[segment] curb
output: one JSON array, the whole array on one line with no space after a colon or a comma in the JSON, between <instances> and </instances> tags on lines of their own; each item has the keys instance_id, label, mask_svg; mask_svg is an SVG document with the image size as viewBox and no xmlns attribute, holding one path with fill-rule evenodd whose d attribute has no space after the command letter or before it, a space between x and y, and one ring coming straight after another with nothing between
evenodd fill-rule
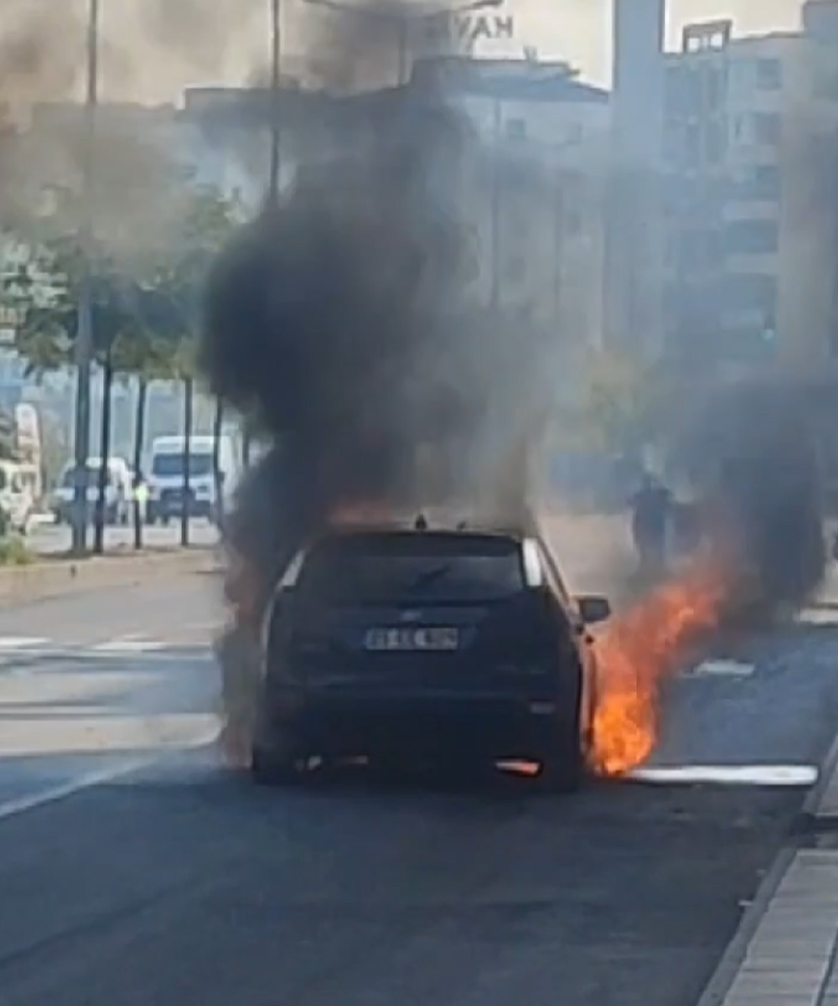
<instances>
[{"instance_id":1,"label":"curb","mask_svg":"<svg viewBox=\"0 0 838 1006\"><path fill-rule=\"evenodd\" d=\"M66 595L98 590L130 586L144 582L159 574L169 575L176 573L194 574L213 571L217 564L211 549L196 549L136 556L87 558L79 561L68 560L40 562L0 570L0 609Z\"/></svg>"},{"instance_id":2,"label":"curb","mask_svg":"<svg viewBox=\"0 0 838 1006\"><path fill-rule=\"evenodd\" d=\"M759 925L796 854L796 849L787 847L780 851L765 874L753 899L745 910L733 935L698 1001L696 1006L721 1006L735 980Z\"/></svg>"},{"instance_id":3,"label":"curb","mask_svg":"<svg viewBox=\"0 0 838 1006\"><path fill-rule=\"evenodd\" d=\"M735 981L757 929L785 875L798 852L798 840L808 824L838 820L838 810L828 815L820 814L824 798L838 770L838 735L837 733L820 767L818 780L807 792L800 810L793 823L787 844L780 850L759 884L754 898L745 910L735 931L696 1006L721 1006Z\"/></svg>"},{"instance_id":4,"label":"curb","mask_svg":"<svg viewBox=\"0 0 838 1006\"><path fill-rule=\"evenodd\" d=\"M804 801L800 817L804 822L825 821L838 819L838 800L834 810L828 813L823 812L825 798L835 780L838 769L838 733L832 743L822 764L818 780L808 793Z\"/></svg>"}]
</instances>

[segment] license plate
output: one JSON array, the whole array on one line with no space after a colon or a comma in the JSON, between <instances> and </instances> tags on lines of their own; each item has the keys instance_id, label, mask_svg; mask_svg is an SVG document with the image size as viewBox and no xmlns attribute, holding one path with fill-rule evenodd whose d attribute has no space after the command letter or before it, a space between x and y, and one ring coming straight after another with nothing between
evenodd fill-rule
<instances>
[{"instance_id":1,"label":"license plate","mask_svg":"<svg viewBox=\"0 0 838 1006\"><path fill-rule=\"evenodd\" d=\"M368 630L365 637L365 649L372 651L431 651L435 652L457 650L459 643L459 634L457 628L435 628L376 628Z\"/></svg>"}]
</instances>

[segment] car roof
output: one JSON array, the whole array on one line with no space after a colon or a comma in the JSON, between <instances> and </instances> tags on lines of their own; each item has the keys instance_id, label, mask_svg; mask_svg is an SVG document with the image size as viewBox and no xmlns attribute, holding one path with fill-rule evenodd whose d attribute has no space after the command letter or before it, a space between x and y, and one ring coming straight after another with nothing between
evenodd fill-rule
<instances>
[{"instance_id":1,"label":"car roof","mask_svg":"<svg viewBox=\"0 0 838 1006\"><path fill-rule=\"evenodd\" d=\"M319 538L384 536L391 535L407 536L458 537L490 537L510 539L520 542L526 538L537 537L537 534L530 533L520 528L500 526L496 524L476 524L461 522L436 526L418 526L415 519L411 521L404 520L343 523L329 527Z\"/></svg>"}]
</instances>

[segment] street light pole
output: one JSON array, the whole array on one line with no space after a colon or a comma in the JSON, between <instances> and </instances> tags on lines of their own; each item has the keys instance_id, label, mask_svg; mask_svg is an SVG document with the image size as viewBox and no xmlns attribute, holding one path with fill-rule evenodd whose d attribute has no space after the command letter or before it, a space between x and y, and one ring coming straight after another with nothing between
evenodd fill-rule
<instances>
[{"instance_id":1,"label":"street light pole","mask_svg":"<svg viewBox=\"0 0 838 1006\"><path fill-rule=\"evenodd\" d=\"M502 221L501 216L502 188L501 140L502 108L500 98L495 97L493 104L493 127L490 190L491 261L490 262L490 306L495 311L500 307L501 293L501 241Z\"/></svg>"},{"instance_id":2,"label":"street light pole","mask_svg":"<svg viewBox=\"0 0 838 1006\"><path fill-rule=\"evenodd\" d=\"M271 77L270 100L271 135L268 197L271 205L276 206L279 200L280 172L281 120L280 112L281 82L280 78L281 64L281 11L280 0L270 0L271 32Z\"/></svg>"},{"instance_id":3,"label":"street light pole","mask_svg":"<svg viewBox=\"0 0 838 1006\"><path fill-rule=\"evenodd\" d=\"M80 232L83 273L81 278L77 311L77 329L75 343L75 360L77 380L75 422L75 481L72 532L72 550L75 555L85 554L88 517L88 462L90 443L91 409L91 368L93 353L92 282L93 230L93 177L95 154L95 124L98 99L98 56L99 0L89 0L87 35L87 86L84 125L82 196L82 218Z\"/></svg>"}]
</instances>

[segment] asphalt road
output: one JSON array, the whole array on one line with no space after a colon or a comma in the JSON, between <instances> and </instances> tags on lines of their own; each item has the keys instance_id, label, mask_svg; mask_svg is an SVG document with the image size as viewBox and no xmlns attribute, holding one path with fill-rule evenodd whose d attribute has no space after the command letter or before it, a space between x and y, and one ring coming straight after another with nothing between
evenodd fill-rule
<instances>
[{"instance_id":1,"label":"asphalt road","mask_svg":"<svg viewBox=\"0 0 838 1006\"><path fill-rule=\"evenodd\" d=\"M207 745L216 677L204 646L217 614L211 581L202 579L44 603L0 614L0 999L4 1006L64 1005L255 1006L449 1006L602 1006L693 1006L802 800L805 791L752 785L593 784L572 799L541 798L517 781L479 792L459 792L443 784L381 787L361 776L295 793L264 792L223 770ZM738 661L672 683L658 764L674 769L816 764L838 728L838 631L828 626L789 629L770 638L741 642L722 656Z\"/></svg>"}]
</instances>

